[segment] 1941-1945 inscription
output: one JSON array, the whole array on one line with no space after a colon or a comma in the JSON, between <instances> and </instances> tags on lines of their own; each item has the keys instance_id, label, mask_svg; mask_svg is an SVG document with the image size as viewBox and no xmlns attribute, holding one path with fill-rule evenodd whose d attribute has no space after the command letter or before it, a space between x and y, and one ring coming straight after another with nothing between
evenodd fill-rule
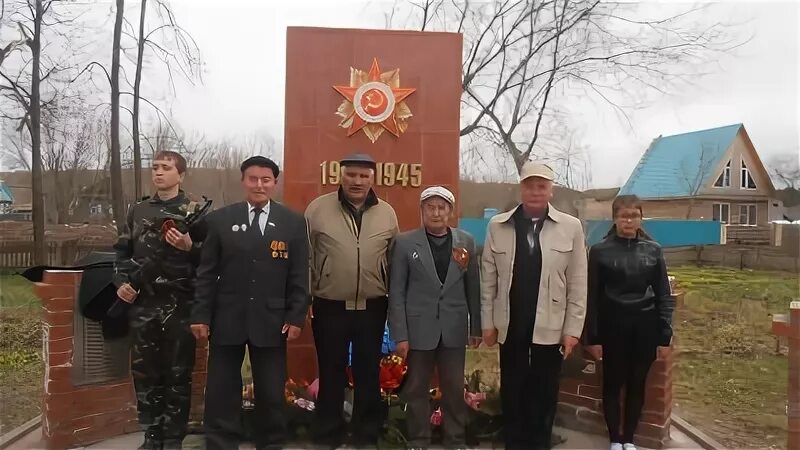
<instances>
[{"instance_id":1,"label":"1941-1945 inscription","mask_svg":"<svg viewBox=\"0 0 800 450\"><path fill-rule=\"evenodd\" d=\"M419 187L422 183L422 164L416 163L378 162L375 177L377 186L404 186ZM341 168L338 161L324 161L320 163L321 173L320 171L322 185L335 185L340 183L341 175Z\"/></svg>"}]
</instances>

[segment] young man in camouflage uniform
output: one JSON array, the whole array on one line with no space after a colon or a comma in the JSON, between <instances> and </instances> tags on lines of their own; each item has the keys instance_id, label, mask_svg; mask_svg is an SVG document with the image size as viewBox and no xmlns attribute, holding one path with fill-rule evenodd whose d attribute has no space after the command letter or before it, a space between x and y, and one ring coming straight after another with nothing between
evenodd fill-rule
<instances>
[{"instance_id":1,"label":"young man in camouflage uniform","mask_svg":"<svg viewBox=\"0 0 800 450\"><path fill-rule=\"evenodd\" d=\"M202 221L188 231L185 227L172 225L197 211L199 204L189 200L180 188L186 169L186 161L180 154L170 151L160 151L153 157L152 180L157 192L150 198L146 197L128 208L126 228L120 235L115 248L117 255L116 285L119 298L131 305L129 311L132 341L132 371L136 393L139 422L145 432L145 439L140 449L179 449L186 434L190 407L192 371L195 359L195 339L190 328L189 318L193 294L195 270L199 262L201 240L204 236Z\"/></svg>"}]
</instances>

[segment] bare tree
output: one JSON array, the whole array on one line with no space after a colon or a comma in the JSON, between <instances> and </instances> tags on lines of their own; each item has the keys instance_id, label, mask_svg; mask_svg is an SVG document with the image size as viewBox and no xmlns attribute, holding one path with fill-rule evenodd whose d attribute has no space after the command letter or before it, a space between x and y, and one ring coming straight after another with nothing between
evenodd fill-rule
<instances>
[{"instance_id":1,"label":"bare tree","mask_svg":"<svg viewBox=\"0 0 800 450\"><path fill-rule=\"evenodd\" d=\"M26 134L26 130L18 130L14 133L9 133L3 137L4 144L2 154L0 154L0 160L6 166L12 169L20 169L31 172L31 160L29 139L25 139Z\"/></svg>"},{"instance_id":2,"label":"bare tree","mask_svg":"<svg viewBox=\"0 0 800 450\"><path fill-rule=\"evenodd\" d=\"M700 154L696 157L685 157L682 161L675 175L683 184L687 190L688 204L685 219L690 220L697 197L701 195L707 184L706 179L708 174L713 168L717 160L714 155L719 154L718 148L714 148L714 144L701 143Z\"/></svg>"},{"instance_id":3,"label":"bare tree","mask_svg":"<svg viewBox=\"0 0 800 450\"><path fill-rule=\"evenodd\" d=\"M57 223L68 223L70 216L70 211L77 202L82 188L86 186L85 182L92 178L88 176L89 169L97 169L97 161L102 160L102 151L103 143L97 121L92 118L90 109L80 105L73 106L63 105L59 109L59 115L52 117L46 116L43 121L43 166L50 179L48 185L53 187L49 189L57 217Z\"/></svg>"},{"instance_id":4,"label":"bare tree","mask_svg":"<svg viewBox=\"0 0 800 450\"><path fill-rule=\"evenodd\" d=\"M152 131L142 133L141 135L147 145L146 150L149 154L150 158L158 152L168 150L176 151L181 153L186 157L191 158L185 143L186 137L184 132L179 126L173 125L171 121L159 121Z\"/></svg>"},{"instance_id":5,"label":"bare tree","mask_svg":"<svg viewBox=\"0 0 800 450\"><path fill-rule=\"evenodd\" d=\"M137 45L137 58L133 94L132 128L133 150L134 190L134 198L138 199L142 197L142 192L141 167L142 167L140 142L139 137L140 115L139 109L140 105L141 76L142 74L145 42L146 42L145 32L146 12L147 0L141 0L140 10L139 33L139 37Z\"/></svg>"},{"instance_id":6,"label":"bare tree","mask_svg":"<svg viewBox=\"0 0 800 450\"><path fill-rule=\"evenodd\" d=\"M137 55L133 93L133 102L132 121L133 161L135 184L135 198L140 198L142 185L141 174L140 110L141 90L141 80L146 47L150 49L163 61L169 76L169 84L174 95L175 91L173 76L173 70L178 69L189 83L200 76L201 63L198 46L190 34L178 24L175 16L167 1L163 0L155 0L155 10L160 24L150 31L146 33L147 11L147 0L142 0L140 12L139 29L137 40Z\"/></svg>"},{"instance_id":7,"label":"bare tree","mask_svg":"<svg viewBox=\"0 0 800 450\"><path fill-rule=\"evenodd\" d=\"M41 145L41 126L42 110L47 111L59 95L59 89L52 89L52 94L48 100L42 100L42 85L46 82L53 83L55 76L66 68L54 59L43 54L43 29L46 28L62 40L67 37L58 27L71 22L53 10L57 0L28 0L24 2L18 2L9 8L9 23L16 23L21 37L3 46L0 55L0 92L3 98L10 101L2 111L2 118L17 121L17 132L28 129L31 147L30 157L34 249L34 263L39 264L46 264L46 249L44 237L45 215ZM6 14L6 5L3 1L2 12Z\"/></svg>"},{"instance_id":8,"label":"bare tree","mask_svg":"<svg viewBox=\"0 0 800 450\"><path fill-rule=\"evenodd\" d=\"M118 230L124 230L126 225L122 184L120 140L120 86L119 81L121 40L122 26L124 14L124 0L116 0L115 26L114 26L111 75L110 79L111 87L111 124L110 128L111 162L110 173L112 206L113 216Z\"/></svg>"},{"instance_id":9,"label":"bare tree","mask_svg":"<svg viewBox=\"0 0 800 450\"><path fill-rule=\"evenodd\" d=\"M547 126L569 116L568 98L592 96L606 102L621 118L626 119L628 112L642 105L652 95L668 94L691 80L689 69L694 68L699 72L715 53L728 50L736 45L727 39L725 26L717 24L702 28L696 24L705 8L694 8L654 18L644 18L641 5L593 0L497 0L485 2L450 2L425 0L410 2L412 11L406 24L407 28L459 32L464 34L462 117L461 137L477 133L493 144L501 146L513 159L518 170L533 155L547 160L548 147L539 142L547 132ZM391 20L399 15L393 10Z\"/></svg>"},{"instance_id":10,"label":"bare tree","mask_svg":"<svg viewBox=\"0 0 800 450\"><path fill-rule=\"evenodd\" d=\"M589 163L588 152L585 146L580 143L574 131L566 131L558 143L548 147L554 149L546 159L550 164L559 178L557 181L562 185L570 189L581 190L587 189L591 183L591 171Z\"/></svg>"},{"instance_id":11,"label":"bare tree","mask_svg":"<svg viewBox=\"0 0 800 450\"><path fill-rule=\"evenodd\" d=\"M213 185L213 191L201 193L224 205L236 201L239 195L238 187L240 178L239 167L242 161L248 157L257 154L276 159L278 152L278 146L273 137L266 132L260 131L238 139L224 138L212 140L201 134L196 134L183 140L184 144L183 153L190 168L188 177L193 177L196 172L202 173L207 182L203 183L207 188Z\"/></svg>"},{"instance_id":12,"label":"bare tree","mask_svg":"<svg viewBox=\"0 0 800 450\"><path fill-rule=\"evenodd\" d=\"M76 204L82 189L93 184L97 169L103 169L105 154L104 147L107 140L103 135L103 118L94 116L94 110L78 99L71 102L64 101L57 103L55 108L43 112L41 123L41 160L44 177L43 186L43 193L48 202L46 213L48 219L55 217L56 223L67 223L70 218L69 212ZM32 147L29 133L20 133L9 141L13 144L3 153L3 159L12 167L30 170L31 152Z\"/></svg>"},{"instance_id":13,"label":"bare tree","mask_svg":"<svg viewBox=\"0 0 800 450\"><path fill-rule=\"evenodd\" d=\"M96 61L89 62L78 74L73 81L88 73L89 79L93 81L94 69L100 69L109 85L111 93L111 101L97 106L108 106L111 112L110 141L111 194L115 220L119 223L124 213L122 206L125 193L121 186L121 171L123 164L134 169L134 190L131 194L139 199L141 192L142 138L148 141L161 139L161 134L150 139L141 131L143 115L142 102L150 106L158 123L158 129L174 133L175 140L179 138L167 114L157 105L142 94L142 77L148 49L164 62L172 96L176 95L172 72L177 70L190 82L199 77L201 66L198 47L192 37L176 21L175 17L166 0L142 1L139 17L139 30L138 35L124 16L124 0L116 0L114 35L112 50L112 64L109 71L106 65ZM121 54L129 54L123 38L133 39L136 43L136 59L131 62L135 71L133 83L128 80L126 66ZM132 161L122 161L122 134L123 129L130 136L131 148L125 147L126 152L131 149ZM128 129L120 115L120 110L125 110L132 115L132 126ZM150 12L158 17L158 25L148 31L146 26ZM121 97L132 97L132 107L122 101Z\"/></svg>"},{"instance_id":14,"label":"bare tree","mask_svg":"<svg viewBox=\"0 0 800 450\"><path fill-rule=\"evenodd\" d=\"M798 156L789 154L774 157L770 164L771 169L770 174L775 180L781 182L787 187L793 189L800 189L800 164L798 161Z\"/></svg>"},{"instance_id":15,"label":"bare tree","mask_svg":"<svg viewBox=\"0 0 800 450\"><path fill-rule=\"evenodd\" d=\"M250 134L238 139L223 138L215 141L210 141L201 135L194 136L186 145L184 149L184 154L190 167L224 169L238 168L242 161L251 155L261 155L275 159L279 153L277 144L274 138L266 131L261 131Z\"/></svg>"},{"instance_id":16,"label":"bare tree","mask_svg":"<svg viewBox=\"0 0 800 450\"><path fill-rule=\"evenodd\" d=\"M483 138L477 133L463 139L468 142L462 143L460 150L460 179L468 181L489 183L506 182L517 179L517 169L510 155L499 145L495 143L489 138Z\"/></svg>"}]
</instances>

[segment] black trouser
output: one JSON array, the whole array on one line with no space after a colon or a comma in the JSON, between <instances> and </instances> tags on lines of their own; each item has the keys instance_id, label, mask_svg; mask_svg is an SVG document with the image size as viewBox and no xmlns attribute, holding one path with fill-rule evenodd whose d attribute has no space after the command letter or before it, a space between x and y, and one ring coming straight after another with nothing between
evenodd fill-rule
<instances>
[{"instance_id":1,"label":"black trouser","mask_svg":"<svg viewBox=\"0 0 800 450\"><path fill-rule=\"evenodd\" d=\"M245 349L245 344L235 345L214 345L213 338L210 342L204 416L207 450L227 450L239 448L242 435L242 381L241 372ZM255 401L255 443L257 449L282 449L287 440L287 424L284 392L287 375L286 360L286 345L285 340L280 347L259 347L247 344L252 370Z\"/></svg>"},{"instance_id":2,"label":"black trouser","mask_svg":"<svg viewBox=\"0 0 800 450\"><path fill-rule=\"evenodd\" d=\"M313 315L312 324L319 370L319 390L315 409L314 440L317 445L336 446L343 442L343 413L344 391L347 381L348 344L352 341L352 369L354 389L354 400L351 427L355 445L376 445L383 422L379 377L382 340L385 328L388 302L386 296L367 300L367 308L363 310L346 310L344 301L330 300L315 298L313 302Z\"/></svg>"},{"instance_id":3,"label":"black trouser","mask_svg":"<svg viewBox=\"0 0 800 450\"><path fill-rule=\"evenodd\" d=\"M467 414L467 408L464 398L465 347L449 348L443 347L440 342L438 348L428 351L410 349L408 356L408 370L400 397L407 403L408 443L409 447L426 447L430 445L431 422L430 386L434 368L438 368L439 384L442 391L442 407L444 446L448 448L465 447L465 429Z\"/></svg>"},{"instance_id":4,"label":"black trouser","mask_svg":"<svg viewBox=\"0 0 800 450\"><path fill-rule=\"evenodd\" d=\"M517 339L507 340L500 348L501 388L501 398L504 423L504 440L506 450L539 450L551 448L551 436L557 408L559 380L563 357L559 349L561 345L539 345Z\"/></svg>"},{"instance_id":5,"label":"black trouser","mask_svg":"<svg viewBox=\"0 0 800 450\"><path fill-rule=\"evenodd\" d=\"M192 373L194 365L196 342L189 325L189 306L190 296L182 292L173 291L161 293L156 297L141 296L130 309L132 340L132 373L137 399L138 419L148 438L155 441L164 441L167 447L177 447L186 435L190 409Z\"/></svg>"},{"instance_id":6,"label":"black trouser","mask_svg":"<svg viewBox=\"0 0 800 450\"><path fill-rule=\"evenodd\" d=\"M609 432L609 438L612 443L632 443L644 403L647 377L650 368L656 357L656 343L654 330L658 330L658 319L654 312L649 311L644 313L629 315L619 314L615 316L614 325L604 327L603 344L603 409ZM624 422L621 434L620 429L621 415L620 396L623 386L625 390Z\"/></svg>"}]
</instances>

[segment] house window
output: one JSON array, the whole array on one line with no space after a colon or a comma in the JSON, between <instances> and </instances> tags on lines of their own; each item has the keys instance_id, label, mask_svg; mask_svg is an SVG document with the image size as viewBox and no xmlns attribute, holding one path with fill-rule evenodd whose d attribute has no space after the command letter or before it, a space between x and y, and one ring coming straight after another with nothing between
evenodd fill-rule
<instances>
[{"instance_id":1,"label":"house window","mask_svg":"<svg viewBox=\"0 0 800 450\"><path fill-rule=\"evenodd\" d=\"M712 206L713 210L712 215L712 220L722 222L720 223L726 224L730 222L730 205L726 203L714 203Z\"/></svg>"},{"instance_id":2,"label":"house window","mask_svg":"<svg viewBox=\"0 0 800 450\"><path fill-rule=\"evenodd\" d=\"M741 162L741 166L740 189L756 189L756 185L743 159Z\"/></svg>"},{"instance_id":3,"label":"house window","mask_svg":"<svg viewBox=\"0 0 800 450\"><path fill-rule=\"evenodd\" d=\"M739 224L742 225L752 226L756 226L757 222L756 211L756 205L739 205Z\"/></svg>"},{"instance_id":4,"label":"house window","mask_svg":"<svg viewBox=\"0 0 800 450\"><path fill-rule=\"evenodd\" d=\"M98 215L102 215L103 211L102 205L100 204L92 204L90 207L90 215L94 216Z\"/></svg>"},{"instance_id":5,"label":"house window","mask_svg":"<svg viewBox=\"0 0 800 450\"><path fill-rule=\"evenodd\" d=\"M714 187L730 187L731 167L731 161L728 161L725 167L714 184Z\"/></svg>"}]
</instances>

